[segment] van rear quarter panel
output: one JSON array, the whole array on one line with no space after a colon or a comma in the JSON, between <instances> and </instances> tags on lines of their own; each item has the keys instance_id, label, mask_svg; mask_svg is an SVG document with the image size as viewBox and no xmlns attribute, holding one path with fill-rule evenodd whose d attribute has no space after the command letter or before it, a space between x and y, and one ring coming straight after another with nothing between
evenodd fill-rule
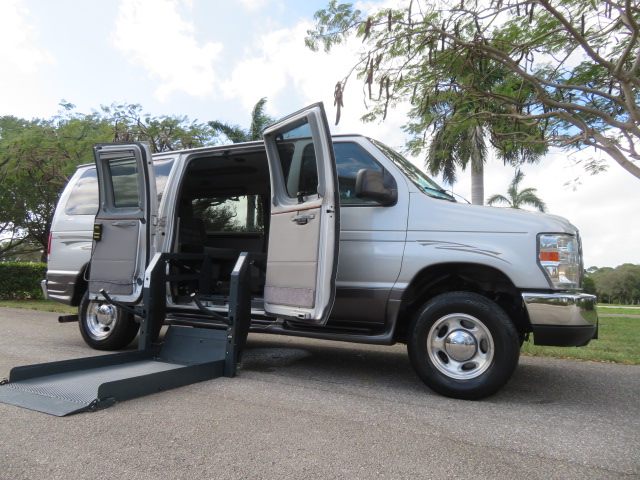
<instances>
[{"instance_id":1,"label":"van rear quarter panel","mask_svg":"<svg viewBox=\"0 0 640 480\"><path fill-rule=\"evenodd\" d=\"M51 249L48 258L47 281L47 287L50 298L63 303L71 303L73 297L78 275L82 273L90 259L92 246L92 232L94 220L94 215L68 215L65 210L71 194L78 180L85 171L93 167L89 166L77 170L72 177L61 195L53 218L51 230Z\"/></svg>"}]
</instances>

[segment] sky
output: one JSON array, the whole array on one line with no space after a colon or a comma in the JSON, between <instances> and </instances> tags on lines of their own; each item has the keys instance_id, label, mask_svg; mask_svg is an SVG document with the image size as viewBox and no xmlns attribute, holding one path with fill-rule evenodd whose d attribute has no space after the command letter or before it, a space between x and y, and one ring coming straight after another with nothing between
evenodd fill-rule
<instances>
[{"instance_id":1,"label":"sky","mask_svg":"<svg viewBox=\"0 0 640 480\"><path fill-rule=\"evenodd\" d=\"M340 125L334 126L333 90L336 83L348 74L362 45L357 40L335 49L331 54L311 52L304 45L305 32L314 26L313 17L329 0L55 0L0 0L0 115L12 115L28 119L53 117L62 101L73 103L83 114L113 103L137 103L151 115L185 115L200 122L214 119L248 127L251 109L260 98L267 97L266 112L279 118L310 104L323 100L334 133L358 133L373 137L401 151L406 139L401 127L407 122L406 109L401 107L391 111L384 122L362 123L359 118L367 112L361 81L353 77L348 80ZM568 218L582 233L585 266L614 267L623 263L640 263L640 181L610 160L608 171L590 177L576 162L594 157L607 158L591 149L580 152L554 150L537 165L525 165L522 187L533 187L548 206L548 212ZM491 159L485 169L485 196L505 192L515 170ZM441 185L470 200L470 172L459 172L459 180L453 187L436 178ZM357 6L365 12L385 4L380 1L359 2ZM422 167L424 158L413 158L414 163Z\"/></svg>"}]
</instances>

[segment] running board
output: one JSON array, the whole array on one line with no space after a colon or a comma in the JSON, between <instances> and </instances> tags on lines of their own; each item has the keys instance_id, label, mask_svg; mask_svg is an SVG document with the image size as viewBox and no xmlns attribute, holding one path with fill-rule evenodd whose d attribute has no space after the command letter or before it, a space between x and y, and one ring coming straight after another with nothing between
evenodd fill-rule
<instances>
[{"instance_id":1,"label":"running board","mask_svg":"<svg viewBox=\"0 0 640 480\"><path fill-rule=\"evenodd\" d=\"M106 408L118 402L223 376L225 372L225 361L235 361L227 358L227 331L170 326L162 346L151 349L12 368L9 381L0 387L0 402L58 416Z\"/></svg>"}]
</instances>

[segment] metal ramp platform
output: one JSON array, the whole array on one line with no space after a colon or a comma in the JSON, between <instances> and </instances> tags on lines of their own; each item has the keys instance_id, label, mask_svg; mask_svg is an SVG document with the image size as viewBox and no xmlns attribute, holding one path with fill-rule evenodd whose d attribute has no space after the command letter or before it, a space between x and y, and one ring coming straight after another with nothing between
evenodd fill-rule
<instances>
[{"instance_id":1,"label":"metal ramp platform","mask_svg":"<svg viewBox=\"0 0 640 480\"><path fill-rule=\"evenodd\" d=\"M58 416L63 416L84 411L91 411L111 406L116 402L223 376L226 352L225 347L227 333L223 330L213 330L171 326L168 330L162 348L85 358L16 368L12 369L8 383L0 388L0 402L14 405Z\"/></svg>"},{"instance_id":2,"label":"metal ramp platform","mask_svg":"<svg viewBox=\"0 0 640 480\"><path fill-rule=\"evenodd\" d=\"M239 355L245 343L250 321L250 278L247 272L256 255L242 253L232 273L229 316L224 317L212 312L207 312L228 325L225 329L213 329L170 326L161 345L154 344L164 319L165 307L165 282L171 279L166 273L166 263L179 254L157 254L147 271L149 286L145 289L143 309L136 312L142 316L138 351L128 352L18 367L11 370L9 379L0 385L0 402L58 416L105 408L121 401L224 376L235 377Z\"/></svg>"}]
</instances>

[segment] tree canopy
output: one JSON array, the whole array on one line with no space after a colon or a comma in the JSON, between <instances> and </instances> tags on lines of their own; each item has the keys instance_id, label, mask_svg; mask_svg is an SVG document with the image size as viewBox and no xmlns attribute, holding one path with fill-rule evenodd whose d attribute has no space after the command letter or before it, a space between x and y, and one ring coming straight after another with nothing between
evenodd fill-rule
<instances>
[{"instance_id":1,"label":"tree canopy","mask_svg":"<svg viewBox=\"0 0 640 480\"><path fill-rule=\"evenodd\" d=\"M636 304L640 304L640 265L632 264L624 264L614 268L606 267L602 268L594 267L589 268L586 273L588 278L592 280L595 287L595 292L599 297L599 301L607 303Z\"/></svg>"},{"instance_id":2,"label":"tree canopy","mask_svg":"<svg viewBox=\"0 0 640 480\"><path fill-rule=\"evenodd\" d=\"M364 50L351 69L334 87L339 120L345 84L354 72L364 82L370 109L364 120L384 119L390 108L403 101L411 103L410 120L405 129L413 136L409 146L416 154L428 146L427 134L446 126L452 131L467 130L474 124L492 124L491 142L506 159L521 152L524 145L567 148L593 147L604 152L634 176L640 179L640 109L637 104L640 97L640 8L636 2L617 0L593 1L571 0L461 0L450 3L404 0L398 8L385 10L366 16L352 6L331 0L327 8L316 12L317 26L308 32L307 45L315 51L322 45L327 52L353 34L364 42ZM595 174L605 167L595 158L585 164L587 170Z\"/></svg>"}]
</instances>

